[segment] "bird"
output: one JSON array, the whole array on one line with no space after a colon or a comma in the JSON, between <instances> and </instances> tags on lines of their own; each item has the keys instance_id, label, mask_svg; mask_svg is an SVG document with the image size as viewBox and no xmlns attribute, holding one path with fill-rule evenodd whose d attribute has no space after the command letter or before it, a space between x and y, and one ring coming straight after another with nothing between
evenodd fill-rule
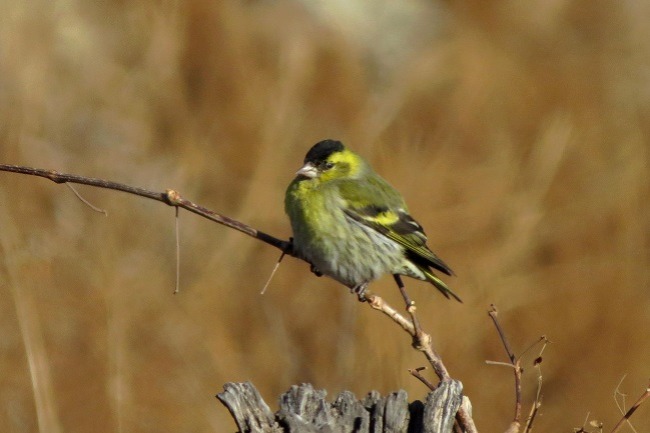
<instances>
[{"instance_id":1,"label":"bird","mask_svg":"<svg viewBox=\"0 0 650 433\"><path fill-rule=\"evenodd\" d=\"M438 271L449 276L455 275L450 267L427 247L427 237L422 226L410 215L402 195L376 172L361 156L348 148L340 141L329 139L314 144L304 158L304 165L300 168L287 188L285 196L285 211L289 218L293 234L292 240L293 254L311 264L315 275L325 275L345 285L361 297L370 283L387 274L393 274L397 279L402 275L429 282L446 297L462 301L433 271Z\"/></svg>"}]
</instances>

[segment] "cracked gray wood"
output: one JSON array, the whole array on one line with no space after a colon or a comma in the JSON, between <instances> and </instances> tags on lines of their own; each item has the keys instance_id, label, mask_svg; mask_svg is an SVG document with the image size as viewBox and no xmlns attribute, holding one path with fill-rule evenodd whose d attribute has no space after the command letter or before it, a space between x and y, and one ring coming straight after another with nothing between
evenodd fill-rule
<instances>
[{"instance_id":1,"label":"cracked gray wood","mask_svg":"<svg viewBox=\"0 0 650 433\"><path fill-rule=\"evenodd\" d=\"M462 401L462 384L458 381L441 382L435 391L429 393L424 404L419 399L409 404L406 392L401 390L383 397L375 391L371 392L360 401L350 391L343 391L331 403L326 400L326 390L316 390L309 384L294 385L279 398L279 408L274 415L251 382L225 384L223 392L216 397L227 407L234 419L240 433L447 433L452 431L456 413Z\"/></svg>"}]
</instances>

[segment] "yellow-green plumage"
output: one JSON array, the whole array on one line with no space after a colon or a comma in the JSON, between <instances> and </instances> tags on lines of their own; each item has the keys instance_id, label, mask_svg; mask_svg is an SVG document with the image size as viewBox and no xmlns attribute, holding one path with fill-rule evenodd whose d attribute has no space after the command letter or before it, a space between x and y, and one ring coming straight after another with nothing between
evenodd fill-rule
<instances>
[{"instance_id":1,"label":"yellow-green plumage","mask_svg":"<svg viewBox=\"0 0 650 433\"><path fill-rule=\"evenodd\" d=\"M433 274L431 267L451 276L452 270L426 246L426 236L421 226L409 216L405 202L399 193L373 170L361 157L334 140L326 140L315 144L305 157L305 163L287 189L285 200L285 210L291 220L294 250L301 257L307 260L321 273L329 276L352 288L360 287L386 274L398 274L429 281L445 295L460 300L443 281Z\"/></svg>"}]
</instances>

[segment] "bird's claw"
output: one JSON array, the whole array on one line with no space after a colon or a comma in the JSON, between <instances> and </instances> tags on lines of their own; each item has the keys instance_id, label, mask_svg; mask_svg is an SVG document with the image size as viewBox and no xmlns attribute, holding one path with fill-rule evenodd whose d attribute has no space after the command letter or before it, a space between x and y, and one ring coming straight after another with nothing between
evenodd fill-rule
<instances>
[{"instance_id":1,"label":"bird's claw","mask_svg":"<svg viewBox=\"0 0 650 433\"><path fill-rule=\"evenodd\" d=\"M351 293L353 293L357 295L360 302L365 302L367 299L365 295L368 286L368 282L363 282L351 288Z\"/></svg>"}]
</instances>

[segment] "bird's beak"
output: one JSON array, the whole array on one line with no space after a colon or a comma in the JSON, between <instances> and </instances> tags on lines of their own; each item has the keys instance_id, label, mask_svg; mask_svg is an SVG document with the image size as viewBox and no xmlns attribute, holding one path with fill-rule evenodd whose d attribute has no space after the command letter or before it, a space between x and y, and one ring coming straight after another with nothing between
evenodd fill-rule
<instances>
[{"instance_id":1,"label":"bird's beak","mask_svg":"<svg viewBox=\"0 0 650 433\"><path fill-rule=\"evenodd\" d=\"M312 179L316 177L318 174L317 168L310 162L307 162L305 165L296 172L296 175L299 176Z\"/></svg>"}]
</instances>

